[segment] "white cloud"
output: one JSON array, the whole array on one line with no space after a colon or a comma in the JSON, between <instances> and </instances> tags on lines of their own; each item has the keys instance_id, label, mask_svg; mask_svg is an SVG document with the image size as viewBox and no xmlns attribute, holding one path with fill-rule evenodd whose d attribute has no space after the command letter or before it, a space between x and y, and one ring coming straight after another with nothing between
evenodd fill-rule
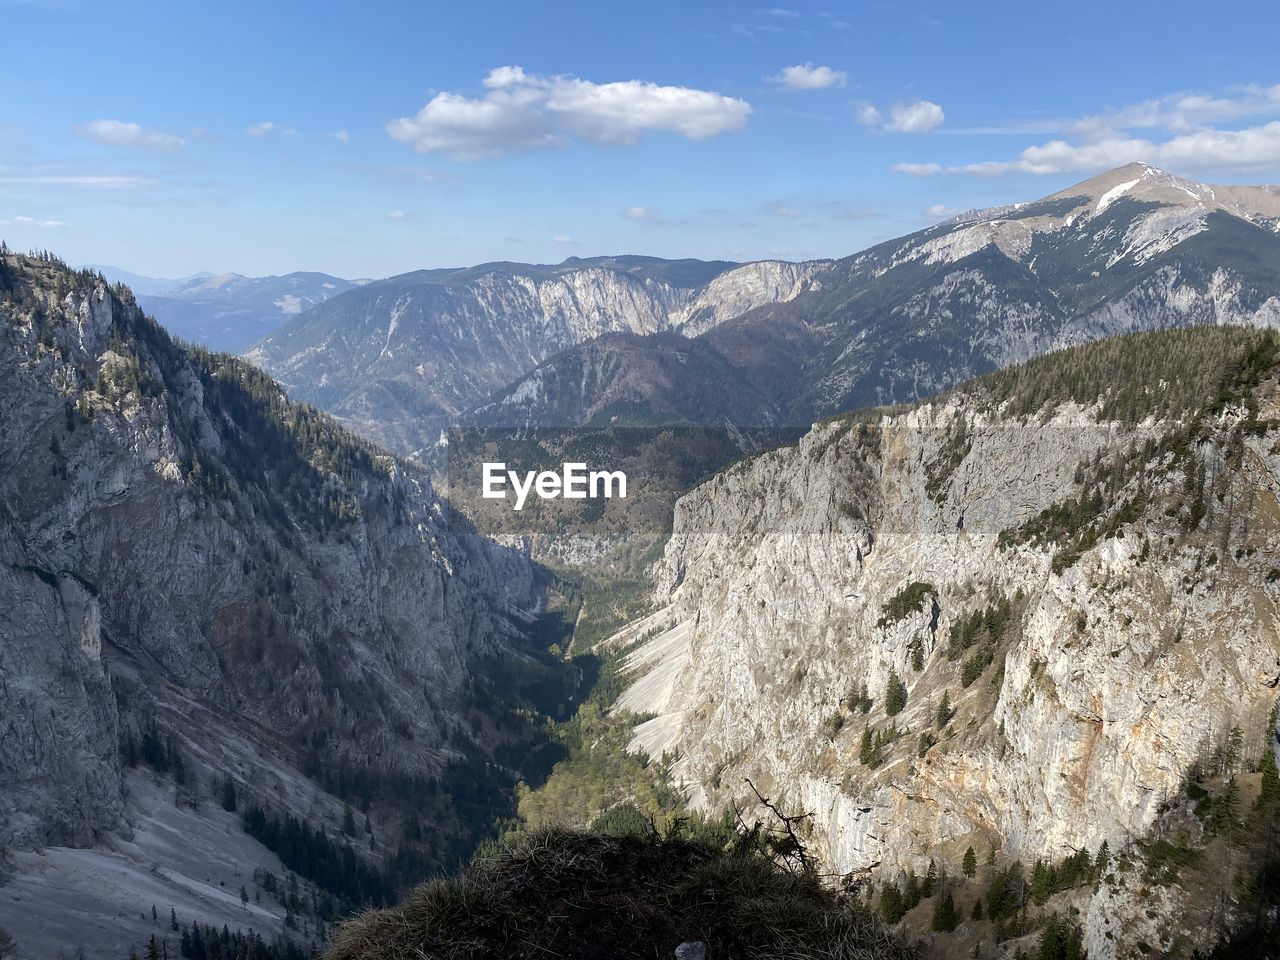
<instances>
[{"instance_id":1,"label":"white cloud","mask_svg":"<svg viewBox=\"0 0 1280 960\"><path fill-rule=\"evenodd\" d=\"M443 153L464 162L562 145L576 140L618 145L635 144L649 131L667 131L693 139L703 139L744 127L752 108L744 101L714 92L633 80L599 84L569 76L546 77L530 74L517 66L504 66L493 69L482 82L488 92L480 100L449 92L438 93L416 115L387 122L388 134L420 153Z\"/></svg>"},{"instance_id":2,"label":"white cloud","mask_svg":"<svg viewBox=\"0 0 1280 960\"><path fill-rule=\"evenodd\" d=\"M573 244L576 242L571 236L565 235L556 235L552 238L554 243L561 244Z\"/></svg>"},{"instance_id":3,"label":"white cloud","mask_svg":"<svg viewBox=\"0 0 1280 960\"><path fill-rule=\"evenodd\" d=\"M936 103L925 100L919 100L908 104L896 104L890 108L890 119L884 128L891 131L906 133L925 133L939 126L945 119L944 110Z\"/></svg>"},{"instance_id":4,"label":"white cloud","mask_svg":"<svg viewBox=\"0 0 1280 960\"><path fill-rule=\"evenodd\" d=\"M935 175L942 172L943 168L939 163L898 163L890 167L893 171L911 176L924 177Z\"/></svg>"},{"instance_id":5,"label":"white cloud","mask_svg":"<svg viewBox=\"0 0 1280 960\"><path fill-rule=\"evenodd\" d=\"M257 137L261 137L271 133L275 130L276 124L271 121L264 121L248 127L246 132L251 136Z\"/></svg>"},{"instance_id":6,"label":"white cloud","mask_svg":"<svg viewBox=\"0 0 1280 960\"><path fill-rule=\"evenodd\" d=\"M1237 130L1204 129L1158 142L1149 139L1117 136L1082 144L1073 144L1063 140L1056 140L1024 149L1015 160L991 161L950 167L947 172L967 174L1000 175L1011 173L1050 174L1104 169L1139 160L1179 170L1218 169L1261 170L1280 169L1280 120L1265 125Z\"/></svg>"},{"instance_id":7,"label":"white cloud","mask_svg":"<svg viewBox=\"0 0 1280 960\"><path fill-rule=\"evenodd\" d=\"M783 218L796 218L803 215L803 211L796 208L780 204L776 204L770 207L770 212L775 216Z\"/></svg>"},{"instance_id":8,"label":"white cloud","mask_svg":"<svg viewBox=\"0 0 1280 960\"><path fill-rule=\"evenodd\" d=\"M878 126L882 120L882 115L878 108L871 104L864 103L857 105L856 116L859 123L868 126Z\"/></svg>"},{"instance_id":9,"label":"white cloud","mask_svg":"<svg viewBox=\"0 0 1280 960\"><path fill-rule=\"evenodd\" d=\"M765 9L759 11L760 15L778 18L784 18L791 19L801 17L798 11L786 8L773 7Z\"/></svg>"},{"instance_id":10,"label":"white cloud","mask_svg":"<svg viewBox=\"0 0 1280 960\"><path fill-rule=\"evenodd\" d=\"M972 131L1003 133L1058 133L1059 137L1024 148L1016 157L950 166L947 173L999 176L1012 173L1051 174L1100 170L1139 160L1180 170L1280 171L1280 85L1266 86L1253 84L1234 88L1222 95L1187 92L1172 94L1074 119L1047 122L1042 126L1022 122ZM1270 121L1233 129L1221 127L1249 119ZM902 164L894 169L938 167L934 164Z\"/></svg>"},{"instance_id":11,"label":"white cloud","mask_svg":"<svg viewBox=\"0 0 1280 960\"><path fill-rule=\"evenodd\" d=\"M157 152L172 152L182 149L186 142L182 136L144 128L136 123L101 119L88 122L77 127L75 132L83 138L101 144L139 148Z\"/></svg>"},{"instance_id":12,"label":"white cloud","mask_svg":"<svg viewBox=\"0 0 1280 960\"><path fill-rule=\"evenodd\" d=\"M408 214L402 210L394 210L386 214L387 218L394 221L401 221L408 218Z\"/></svg>"},{"instance_id":13,"label":"white cloud","mask_svg":"<svg viewBox=\"0 0 1280 960\"><path fill-rule=\"evenodd\" d=\"M349 144L351 139L349 132L345 129L341 129L332 133L331 136L335 139L344 144Z\"/></svg>"},{"instance_id":14,"label":"white cloud","mask_svg":"<svg viewBox=\"0 0 1280 960\"><path fill-rule=\"evenodd\" d=\"M67 225L63 221L52 219L41 219L23 215L19 215L6 219L0 219L0 226L38 227L45 228L58 228Z\"/></svg>"},{"instance_id":15,"label":"white cloud","mask_svg":"<svg viewBox=\"0 0 1280 960\"><path fill-rule=\"evenodd\" d=\"M657 222L663 219L661 212L651 207L639 205L626 208L622 214L625 218L642 222Z\"/></svg>"},{"instance_id":16,"label":"white cloud","mask_svg":"<svg viewBox=\"0 0 1280 960\"><path fill-rule=\"evenodd\" d=\"M767 78L772 82L780 85L783 89L792 91L822 89L832 87L842 87L846 85L848 77L846 72L822 65L816 66L810 61L804 64L784 67L777 75Z\"/></svg>"}]
</instances>

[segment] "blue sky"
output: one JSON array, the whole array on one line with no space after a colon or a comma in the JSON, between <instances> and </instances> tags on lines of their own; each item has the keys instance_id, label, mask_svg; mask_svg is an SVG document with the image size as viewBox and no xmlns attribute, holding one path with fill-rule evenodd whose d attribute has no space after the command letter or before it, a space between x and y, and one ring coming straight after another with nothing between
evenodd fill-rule
<instances>
[{"instance_id":1,"label":"blue sky","mask_svg":"<svg viewBox=\"0 0 1280 960\"><path fill-rule=\"evenodd\" d=\"M1220 182L1280 182L1280 3L1218 2L1206 16L1204 4L869 3L767 6L742 3L94 3L89 0L1 0L0 234L16 247L49 247L73 262L108 263L153 276L179 276L202 270L264 274L311 268L354 278L499 259L547 262L608 252L735 259L837 257L964 209L1038 197L1126 160L1144 159L1196 178Z\"/></svg>"}]
</instances>

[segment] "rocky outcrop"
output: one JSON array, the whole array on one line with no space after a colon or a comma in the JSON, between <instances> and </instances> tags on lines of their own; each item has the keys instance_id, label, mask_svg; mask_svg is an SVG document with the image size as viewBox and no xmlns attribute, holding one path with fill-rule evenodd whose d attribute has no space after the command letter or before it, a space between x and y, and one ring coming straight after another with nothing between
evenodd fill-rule
<instances>
[{"instance_id":1,"label":"rocky outcrop","mask_svg":"<svg viewBox=\"0 0 1280 960\"><path fill-rule=\"evenodd\" d=\"M842 418L816 425L798 446L768 453L716 476L678 501L672 538L658 567L657 612L617 638L622 645L656 633L629 656L631 684L619 707L655 717L637 727L635 746L653 755L675 749L696 804L714 810L742 794L744 777L814 815L814 842L836 872L892 877L935 858L955 868L967 845L1024 860L1057 860L1074 850L1124 849L1154 828L1165 802L1180 794L1189 769L1221 746L1233 725L1247 732L1247 753L1256 758L1269 742L1267 721L1280 668L1280 584L1271 569L1280 543L1280 455L1275 432L1242 430L1251 415L1244 399L1210 415L1203 432L1185 434L1187 416L1106 416L1101 400L1070 399L1027 416L973 388L904 412ZM1093 533L1044 535L1044 511L1100 497ZM1280 388L1273 376L1261 388L1261 419L1280 417ZM905 683L906 706L890 717L885 698L896 677ZM869 764L861 739L867 729L886 738ZM936 716L945 691L954 715L940 728ZM1173 347L1144 341L1142 356ZM1198 508L1187 491L1204 483Z\"/></svg>"},{"instance_id":2,"label":"rocky outcrop","mask_svg":"<svg viewBox=\"0 0 1280 960\"><path fill-rule=\"evenodd\" d=\"M0 739L0 846L85 845L112 828L126 830L121 745L151 729L175 740L201 781L233 773L290 805L302 752L323 747L323 760L428 775L475 747L465 705L477 658L502 654L539 604L535 571L525 554L478 537L435 496L426 477L346 434L321 415L289 403L270 380L230 358L184 351L142 315L126 291L47 261L5 256L0 351ZM319 801L300 789L295 800L303 810Z\"/></svg>"}]
</instances>

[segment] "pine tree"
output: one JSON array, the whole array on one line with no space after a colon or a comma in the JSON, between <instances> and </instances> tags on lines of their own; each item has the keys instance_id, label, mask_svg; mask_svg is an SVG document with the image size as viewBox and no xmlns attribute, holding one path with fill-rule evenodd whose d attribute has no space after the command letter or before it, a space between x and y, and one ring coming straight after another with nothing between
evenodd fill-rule
<instances>
[{"instance_id":1,"label":"pine tree","mask_svg":"<svg viewBox=\"0 0 1280 960\"><path fill-rule=\"evenodd\" d=\"M1255 803L1258 808L1270 807L1280 801L1280 773L1277 769L1274 753L1269 744L1264 751L1260 766L1261 774L1260 792Z\"/></svg>"},{"instance_id":2,"label":"pine tree","mask_svg":"<svg viewBox=\"0 0 1280 960\"><path fill-rule=\"evenodd\" d=\"M895 882L889 880L882 889L880 903L880 911L886 923L893 924L901 920L907 911L903 901L902 893Z\"/></svg>"},{"instance_id":3,"label":"pine tree","mask_svg":"<svg viewBox=\"0 0 1280 960\"><path fill-rule=\"evenodd\" d=\"M146 960L161 960L161 956L159 946L155 936L151 934L146 951Z\"/></svg>"},{"instance_id":4,"label":"pine tree","mask_svg":"<svg viewBox=\"0 0 1280 960\"><path fill-rule=\"evenodd\" d=\"M971 912L971 918L976 921L982 920L984 916L983 902L980 896L975 902Z\"/></svg>"},{"instance_id":5,"label":"pine tree","mask_svg":"<svg viewBox=\"0 0 1280 960\"><path fill-rule=\"evenodd\" d=\"M1229 732L1223 751L1221 772L1225 774L1235 772L1241 760L1243 743L1243 735L1241 729L1238 725L1234 725Z\"/></svg>"},{"instance_id":6,"label":"pine tree","mask_svg":"<svg viewBox=\"0 0 1280 960\"><path fill-rule=\"evenodd\" d=\"M353 811L349 804L344 807L342 831L347 836L355 836L356 832L356 828Z\"/></svg>"},{"instance_id":7,"label":"pine tree","mask_svg":"<svg viewBox=\"0 0 1280 960\"><path fill-rule=\"evenodd\" d=\"M1104 876L1109 865L1110 859L1109 843L1104 839L1098 850L1094 864L1095 876L1099 878Z\"/></svg>"},{"instance_id":8,"label":"pine tree","mask_svg":"<svg viewBox=\"0 0 1280 960\"><path fill-rule=\"evenodd\" d=\"M926 899L932 897L935 891L937 880L937 868L935 860L931 859L921 888L921 896Z\"/></svg>"},{"instance_id":9,"label":"pine tree","mask_svg":"<svg viewBox=\"0 0 1280 960\"><path fill-rule=\"evenodd\" d=\"M859 755L860 763L865 766L870 765L874 758L874 744L872 732L869 725L864 730L861 740Z\"/></svg>"},{"instance_id":10,"label":"pine tree","mask_svg":"<svg viewBox=\"0 0 1280 960\"><path fill-rule=\"evenodd\" d=\"M936 724L939 729L944 729L950 721L952 716L952 711L948 691L944 689L942 697L937 709L936 716Z\"/></svg>"},{"instance_id":11,"label":"pine tree","mask_svg":"<svg viewBox=\"0 0 1280 960\"><path fill-rule=\"evenodd\" d=\"M885 709L886 715L891 717L901 713L907 704L908 694L907 688L895 670L891 670L886 686L885 695Z\"/></svg>"},{"instance_id":12,"label":"pine tree","mask_svg":"<svg viewBox=\"0 0 1280 960\"><path fill-rule=\"evenodd\" d=\"M231 812L235 812L237 808L237 795L235 783L229 774L225 776L223 787L222 806L224 810Z\"/></svg>"},{"instance_id":13,"label":"pine tree","mask_svg":"<svg viewBox=\"0 0 1280 960\"><path fill-rule=\"evenodd\" d=\"M171 911L170 926L171 930L176 932L180 929L179 926L176 915L176 909L171 906Z\"/></svg>"},{"instance_id":14,"label":"pine tree","mask_svg":"<svg viewBox=\"0 0 1280 960\"><path fill-rule=\"evenodd\" d=\"M1051 896L1053 884L1051 871L1042 860L1037 859L1033 869L1031 883L1031 892L1034 902L1039 906L1043 906Z\"/></svg>"},{"instance_id":15,"label":"pine tree","mask_svg":"<svg viewBox=\"0 0 1280 960\"><path fill-rule=\"evenodd\" d=\"M976 875L977 861L976 854L972 846L969 846L964 853L962 864L962 872L964 876L973 879Z\"/></svg>"},{"instance_id":16,"label":"pine tree","mask_svg":"<svg viewBox=\"0 0 1280 960\"><path fill-rule=\"evenodd\" d=\"M911 663L913 671L918 673L924 670L924 654L922 638L917 634L913 639L911 649Z\"/></svg>"},{"instance_id":17,"label":"pine tree","mask_svg":"<svg viewBox=\"0 0 1280 960\"><path fill-rule=\"evenodd\" d=\"M960 917L951 892L947 890L936 900L932 920L932 930L942 932L953 932L959 924Z\"/></svg>"}]
</instances>

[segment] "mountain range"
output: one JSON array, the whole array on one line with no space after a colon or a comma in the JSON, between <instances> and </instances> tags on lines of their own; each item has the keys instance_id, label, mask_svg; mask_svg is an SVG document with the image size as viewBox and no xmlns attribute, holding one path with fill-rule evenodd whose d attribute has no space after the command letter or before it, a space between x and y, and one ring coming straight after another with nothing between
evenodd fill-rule
<instances>
[{"instance_id":1,"label":"mountain range","mask_svg":"<svg viewBox=\"0 0 1280 960\"><path fill-rule=\"evenodd\" d=\"M773 852L804 850L840 881L841 908L890 927L895 955L1016 957L1058 937L1091 958L1265 956L1280 940L1276 691L1280 686L1280 190L1201 185L1138 163L1033 202L969 213L843 259L739 264L624 256L421 271L300 300L335 278L189 278L165 298L231 310L224 332L256 326L247 306L299 296L299 312L237 357L172 335L127 288L44 255L0 255L0 922L27 957L84 950L92 959L213 950L292 960L333 943L336 924L478 856L469 878L549 824L651 834L677 846L682 823L733 847L755 817L798 811ZM608 536L647 535L615 566L575 534L504 527L486 537L464 499L442 496L429 454L450 427L480 438L515 436L532 460L619 451L670 481L635 514L614 501L596 515ZM400 912L367 914L367 925L448 924L463 886L428 886Z\"/></svg>"},{"instance_id":2,"label":"mountain range","mask_svg":"<svg viewBox=\"0 0 1280 960\"><path fill-rule=\"evenodd\" d=\"M109 266L92 267L113 283L122 283L132 290L143 309L160 321L171 333L185 340L219 351L238 352L271 333L292 318L333 296L354 288L364 281L350 281L323 273L296 272L281 276L249 277L233 273L218 274L200 273L178 280L145 277Z\"/></svg>"},{"instance_id":3,"label":"mountain range","mask_svg":"<svg viewBox=\"0 0 1280 960\"><path fill-rule=\"evenodd\" d=\"M1062 347L1132 330L1213 323L1280 324L1280 193L1272 187L1217 187L1188 181L1144 164L1132 163L1033 202L973 212L840 260L736 265L623 257L570 260L550 268L496 263L458 271L423 271L369 284L297 317L244 354L300 397L334 413L350 427L407 454L428 446L450 422L572 426L595 422L670 422L804 425L821 416L865 405L917 400L961 380ZM693 398L715 393L726 403L704 405Z\"/></svg>"}]
</instances>

